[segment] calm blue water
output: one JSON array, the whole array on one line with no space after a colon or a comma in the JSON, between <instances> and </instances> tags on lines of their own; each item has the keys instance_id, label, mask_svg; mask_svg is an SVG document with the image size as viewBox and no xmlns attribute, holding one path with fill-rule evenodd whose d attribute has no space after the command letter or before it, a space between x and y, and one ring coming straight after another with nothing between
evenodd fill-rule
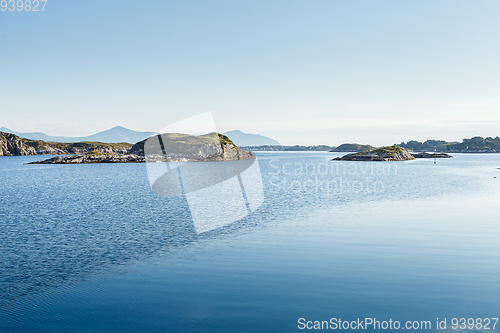
<instances>
[{"instance_id":1,"label":"calm blue water","mask_svg":"<svg viewBox=\"0 0 500 333\"><path fill-rule=\"evenodd\" d=\"M432 331L436 331L436 318L447 319L451 329L451 318L500 318L500 175L500 155L457 155L449 159L378 163L328 162L336 153L279 153L263 152L258 154L265 191L265 202L255 213L229 226L199 235L195 232L186 199L157 196L151 192L144 164L60 165L23 165L46 157L0 157L0 332L298 332L298 319L315 320L374 318L378 320L432 321Z\"/></svg>"}]
</instances>

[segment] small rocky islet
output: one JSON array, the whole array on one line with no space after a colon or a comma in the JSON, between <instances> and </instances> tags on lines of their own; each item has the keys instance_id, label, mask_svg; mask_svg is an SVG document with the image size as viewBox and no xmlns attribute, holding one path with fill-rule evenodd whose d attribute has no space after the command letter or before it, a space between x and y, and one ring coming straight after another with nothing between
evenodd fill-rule
<instances>
[{"instance_id":1,"label":"small rocky islet","mask_svg":"<svg viewBox=\"0 0 500 333\"><path fill-rule=\"evenodd\" d=\"M410 153L416 158L452 158L454 157L450 155L445 153L432 153L421 152L417 153Z\"/></svg>"},{"instance_id":2,"label":"small rocky islet","mask_svg":"<svg viewBox=\"0 0 500 333\"><path fill-rule=\"evenodd\" d=\"M391 146L383 147L348 154L341 157L333 158L332 161L402 161L413 160L417 158L450 158L453 156L443 153L434 154L430 153L409 153L406 149L396 145Z\"/></svg>"},{"instance_id":3,"label":"small rocky islet","mask_svg":"<svg viewBox=\"0 0 500 333\"><path fill-rule=\"evenodd\" d=\"M44 160L35 162L27 163L30 164L80 164L103 163L145 163L145 157L131 154L126 155L106 154L84 154L86 155L81 155L59 156Z\"/></svg>"}]
</instances>

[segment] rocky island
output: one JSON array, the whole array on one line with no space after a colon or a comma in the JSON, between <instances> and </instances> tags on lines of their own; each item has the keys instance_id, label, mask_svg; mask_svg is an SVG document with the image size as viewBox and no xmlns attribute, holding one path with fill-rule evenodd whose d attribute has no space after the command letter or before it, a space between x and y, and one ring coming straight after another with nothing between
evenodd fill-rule
<instances>
[{"instance_id":1,"label":"rocky island","mask_svg":"<svg viewBox=\"0 0 500 333\"><path fill-rule=\"evenodd\" d=\"M166 133L159 135L153 136L137 143L125 150L117 153L111 152L92 151L88 153L80 154L69 156L59 156L42 161L34 162L29 164L77 164L100 163L134 163L157 162L181 162L204 161L227 161L249 159L256 159L252 152L242 150L238 147L225 135L218 133L210 133L198 136L176 133Z\"/></svg>"},{"instance_id":2,"label":"rocky island","mask_svg":"<svg viewBox=\"0 0 500 333\"><path fill-rule=\"evenodd\" d=\"M27 164L78 164L101 163L145 163L145 158L140 156L129 154L125 155L107 154L84 154L86 155L81 155L59 156L48 159L42 161L32 162Z\"/></svg>"},{"instance_id":3,"label":"rocky island","mask_svg":"<svg viewBox=\"0 0 500 333\"><path fill-rule=\"evenodd\" d=\"M332 152L359 152L370 151L376 148L370 145L366 145L353 143L344 143L337 147L329 151Z\"/></svg>"},{"instance_id":4,"label":"rocky island","mask_svg":"<svg viewBox=\"0 0 500 333\"><path fill-rule=\"evenodd\" d=\"M371 150L368 150L360 152L352 153L336 158L332 159L332 161L398 161L413 160L416 158L400 146L395 145L393 146L383 147Z\"/></svg>"},{"instance_id":5,"label":"rocky island","mask_svg":"<svg viewBox=\"0 0 500 333\"><path fill-rule=\"evenodd\" d=\"M434 153L420 152L418 153L412 153L412 155L416 158L451 158L454 157L445 153Z\"/></svg>"}]
</instances>

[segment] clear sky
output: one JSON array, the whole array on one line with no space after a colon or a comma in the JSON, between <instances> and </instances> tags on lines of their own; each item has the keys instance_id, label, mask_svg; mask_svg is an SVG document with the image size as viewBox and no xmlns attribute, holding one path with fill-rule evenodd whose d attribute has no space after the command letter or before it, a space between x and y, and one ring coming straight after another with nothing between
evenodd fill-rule
<instances>
[{"instance_id":1,"label":"clear sky","mask_svg":"<svg viewBox=\"0 0 500 333\"><path fill-rule=\"evenodd\" d=\"M219 131L240 130L269 136L285 144L322 144L337 145L346 141L381 145L410 140L442 139L451 141L473 136L500 136L500 1L435 1L319 1L207 1L86 1L48 0L44 13L0 11L0 125L19 131L41 131L51 135L82 136L118 125L140 131L156 131L178 120L203 112L212 111Z\"/></svg>"}]
</instances>

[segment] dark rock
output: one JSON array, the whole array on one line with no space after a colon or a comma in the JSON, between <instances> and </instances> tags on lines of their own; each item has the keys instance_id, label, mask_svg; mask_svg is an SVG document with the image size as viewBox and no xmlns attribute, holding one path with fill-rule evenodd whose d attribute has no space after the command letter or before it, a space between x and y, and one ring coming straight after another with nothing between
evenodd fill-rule
<instances>
[{"instance_id":1,"label":"dark rock","mask_svg":"<svg viewBox=\"0 0 500 333\"><path fill-rule=\"evenodd\" d=\"M416 158L452 158L454 157L445 153L431 153L421 152L419 153L412 153L412 155Z\"/></svg>"},{"instance_id":2,"label":"dark rock","mask_svg":"<svg viewBox=\"0 0 500 333\"><path fill-rule=\"evenodd\" d=\"M80 164L103 163L145 163L145 158L140 156L134 155L94 155L90 154L88 155L80 155L64 156L59 156L42 161L34 162L28 164Z\"/></svg>"},{"instance_id":3,"label":"dark rock","mask_svg":"<svg viewBox=\"0 0 500 333\"><path fill-rule=\"evenodd\" d=\"M15 135L10 133L0 132L0 156L17 156L32 155L36 155L36 151L33 147L25 145L22 139Z\"/></svg>"},{"instance_id":4,"label":"dark rock","mask_svg":"<svg viewBox=\"0 0 500 333\"><path fill-rule=\"evenodd\" d=\"M225 161L249 159L255 159L254 154L249 151L243 150L236 146L227 136L215 132L197 136L192 135L175 133L167 133L151 137L135 144L131 149L131 153L141 156L146 156L147 162L155 162L159 159L164 161L171 162L208 161Z\"/></svg>"},{"instance_id":5,"label":"dark rock","mask_svg":"<svg viewBox=\"0 0 500 333\"><path fill-rule=\"evenodd\" d=\"M38 140L34 140L26 139L10 133L0 132L0 156L13 156L36 155L54 155L77 154L90 154L94 153L105 154L128 154L132 145L127 143L122 143L110 144L98 142L83 142L69 143L49 142Z\"/></svg>"}]
</instances>

